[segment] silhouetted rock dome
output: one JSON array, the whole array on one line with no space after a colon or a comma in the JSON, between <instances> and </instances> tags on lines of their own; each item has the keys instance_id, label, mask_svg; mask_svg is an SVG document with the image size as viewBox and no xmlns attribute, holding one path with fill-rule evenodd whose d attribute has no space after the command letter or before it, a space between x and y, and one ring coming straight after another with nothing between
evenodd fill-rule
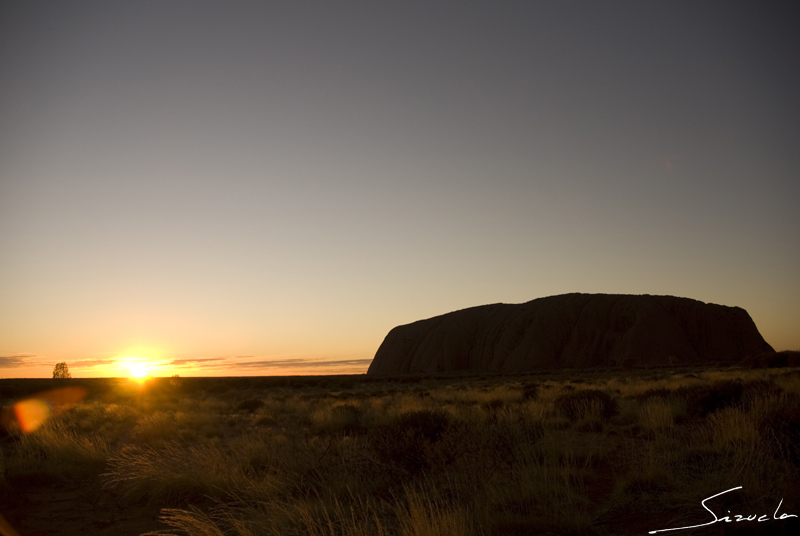
<instances>
[{"instance_id":1,"label":"silhouetted rock dome","mask_svg":"<svg viewBox=\"0 0 800 536\"><path fill-rule=\"evenodd\" d=\"M537 299L523 304L493 304L469 308L396 327L385 338L368 370L371 375L465 371L517 372L540 369L605 366L627 363L642 365L718 362L737 362L747 356L772 351L744 309L700 302L692 299L669 296L589 294L574 293Z\"/></svg>"}]
</instances>

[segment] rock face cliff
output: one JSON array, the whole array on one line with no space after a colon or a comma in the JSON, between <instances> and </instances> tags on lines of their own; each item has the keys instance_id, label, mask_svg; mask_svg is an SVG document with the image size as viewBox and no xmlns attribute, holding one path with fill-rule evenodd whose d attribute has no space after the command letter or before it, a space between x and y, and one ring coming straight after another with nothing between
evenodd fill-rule
<instances>
[{"instance_id":1,"label":"rock face cliff","mask_svg":"<svg viewBox=\"0 0 800 536\"><path fill-rule=\"evenodd\" d=\"M385 338L368 370L369 375L384 375L462 371L518 372L539 369L605 366L630 362L641 365L717 362L736 362L747 356L772 351L744 309L705 303L696 300L669 296L587 294L576 293L542 298L521 304L490 304L461 310L393 328Z\"/></svg>"}]
</instances>

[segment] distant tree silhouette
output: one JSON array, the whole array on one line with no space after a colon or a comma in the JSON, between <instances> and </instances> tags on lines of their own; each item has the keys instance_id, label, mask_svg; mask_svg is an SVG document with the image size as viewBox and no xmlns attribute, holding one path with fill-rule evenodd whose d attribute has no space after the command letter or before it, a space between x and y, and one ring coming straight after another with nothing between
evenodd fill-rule
<instances>
[{"instance_id":1,"label":"distant tree silhouette","mask_svg":"<svg viewBox=\"0 0 800 536\"><path fill-rule=\"evenodd\" d=\"M67 362L61 362L56 364L53 370L53 379L67 379L71 378L71 374L66 363Z\"/></svg>"}]
</instances>

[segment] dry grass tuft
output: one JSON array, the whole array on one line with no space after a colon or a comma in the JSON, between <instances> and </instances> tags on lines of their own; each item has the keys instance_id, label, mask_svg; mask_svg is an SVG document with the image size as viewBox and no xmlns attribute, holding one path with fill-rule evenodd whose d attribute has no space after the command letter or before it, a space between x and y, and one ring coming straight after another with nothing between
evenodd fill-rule
<instances>
[{"instance_id":1,"label":"dry grass tuft","mask_svg":"<svg viewBox=\"0 0 800 536\"><path fill-rule=\"evenodd\" d=\"M97 474L102 468L107 458L109 450L108 439L101 435L85 436L69 428L60 421L50 421L32 433L18 436L18 440L14 446L3 450L5 470L5 476L17 481L22 480L41 482L49 481L54 482L83 478Z\"/></svg>"},{"instance_id":2,"label":"dry grass tuft","mask_svg":"<svg viewBox=\"0 0 800 536\"><path fill-rule=\"evenodd\" d=\"M206 497L222 497L239 493L244 489L250 494L254 491L268 496L279 485L277 480L266 476L254 481L247 477L245 459L223 449L216 442L197 446L184 446L174 442L163 444L157 448L146 446L141 447L128 445L108 459L109 471L102 475L105 479L105 489L118 494L128 502L135 503L145 500L172 503L183 501L201 500Z\"/></svg>"},{"instance_id":3,"label":"dry grass tuft","mask_svg":"<svg viewBox=\"0 0 800 536\"><path fill-rule=\"evenodd\" d=\"M397 512L402 536L470 536L478 534L474 522L474 518L469 511L456 505L447 505L431 499L429 493L421 492L408 488L406 492L407 506L399 507Z\"/></svg>"}]
</instances>

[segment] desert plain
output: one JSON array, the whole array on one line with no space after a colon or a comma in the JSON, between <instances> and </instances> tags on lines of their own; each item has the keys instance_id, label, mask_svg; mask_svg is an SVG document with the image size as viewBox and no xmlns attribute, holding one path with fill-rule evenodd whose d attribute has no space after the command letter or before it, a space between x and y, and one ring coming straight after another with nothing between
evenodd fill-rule
<instances>
[{"instance_id":1,"label":"desert plain","mask_svg":"<svg viewBox=\"0 0 800 536\"><path fill-rule=\"evenodd\" d=\"M7 535L238 535L389 536L569 534L575 535L680 534L794 534L800 510L800 368L792 351L761 362L696 366L610 367L511 374L456 373L435 375L202 378L98 379L0 379L0 405L5 406L6 426L0 433L0 533ZM86 394L75 405L55 406L35 429L27 431L13 416L15 403L41 398L40 393L67 388ZM664 529L697 526L680 532Z\"/></svg>"}]
</instances>

